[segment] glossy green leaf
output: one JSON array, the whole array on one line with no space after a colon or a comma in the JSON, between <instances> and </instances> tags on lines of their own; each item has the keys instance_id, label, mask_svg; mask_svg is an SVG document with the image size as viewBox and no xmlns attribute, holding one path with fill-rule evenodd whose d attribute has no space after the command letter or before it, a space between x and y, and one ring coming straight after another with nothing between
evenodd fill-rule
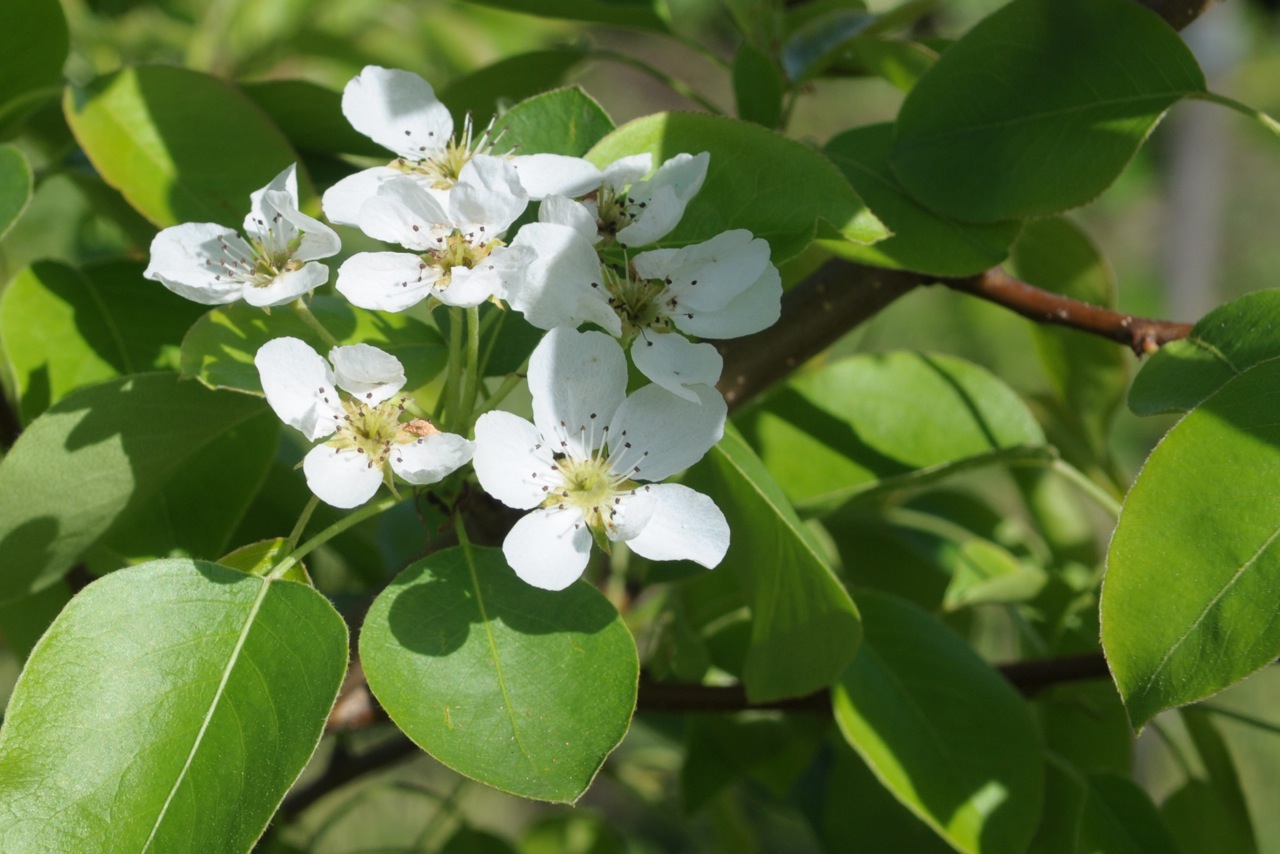
<instances>
[{"instance_id":1,"label":"glossy green leaf","mask_svg":"<svg viewBox=\"0 0 1280 854\"><path fill-rule=\"evenodd\" d=\"M123 260L96 263L79 270L56 261L40 261L18 274L0 296L0 343L8 374L12 377L21 419L28 422L78 388L121 375L177 367L176 350L186 330L206 309L175 296L157 283L142 279L143 263Z\"/></svg>"},{"instance_id":2,"label":"glossy green leaf","mask_svg":"<svg viewBox=\"0 0 1280 854\"><path fill-rule=\"evenodd\" d=\"M724 439L686 476L686 483L713 496L729 523L732 544L717 573L733 573L751 610L751 638L742 675L751 702L764 702L810 693L830 685L856 653L861 633L857 609L824 557L811 532L807 530L768 471L736 430L729 426Z\"/></svg>"},{"instance_id":3,"label":"glossy green leaf","mask_svg":"<svg viewBox=\"0 0 1280 854\"><path fill-rule=\"evenodd\" d=\"M957 219L984 222L1056 213L1091 201L1115 180L1163 114L1176 100L1205 90L1205 79L1189 49L1172 29L1155 14L1130 0L1015 0L986 18L950 47L909 93L899 113L891 166L905 188L928 207Z\"/></svg>"},{"instance_id":4,"label":"glossy green leaf","mask_svg":"<svg viewBox=\"0 0 1280 854\"><path fill-rule=\"evenodd\" d=\"M1025 704L1011 686L973 652L966 643L924 612L886 594L863 592L858 597L866 633L860 652L832 689L835 714L840 731L897 799L961 852L1024 852L1037 824L1041 808L1043 771L1037 734Z\"/></svg>"},{"instance_id":5,"label":"glossy green leaf","mask_svg":"<svg viewBox=\"0 0 1280 854\"><path fill-rule=\"evenodd\" d=\"M290 336L302 339L324 356L330 349L310 327L287 307L281 307L268 314L243 302L210 310L194 324L182 342L181 365L183 377L194 377L210 388L223 388L261 394L261 381L253 360L258 349L272 338ZM418 320L406 315L360 309L337 297L316 297L310 305L311 312L342 344L365 343L379 348L397 357L406 369L406 390L417 389L438 375L447 362L447 346L437 331Z\"/></svg>"},{"instance_id":6,"label":"glossy green leaf","mask_svg":"<svg viewBox=\"0 0 1280 854\"><path fill-rule=\"evenodd\" d=\"M4 237L16 221L21 217L32 197L34 184L31 169L24 154L15 145L0 145L0 240Z\"/></svg>"},{"instance_id":7,"label":"glossy green leaf","mask_svg":"<svg viewBox=\"0 0 1280 854\"><path fill-rule=\"evenodd\" d=\"M604 760L627 731L636 700L638 662L634 643L616 611L601 594L582 581L559 593L530 588L513 574L499 550L457 548L437 553L410 566L374 601L360 633L360 656L371 690L396 724L422 748L453 770L515 795L571 804L587 789Z\"/></svg>"},{"instance_id":8,"label":"glossy green leaf","mask_svg":"<svg viewBox=\"0 0 1280 854\"><path fill-rule=\"evenodd\" d=\"M867 244L887 237L887 231L831 162L818 152L754 124L706 114L662 113L629 122L602 140L587 156L600 167L628 155L651 152L655 167L679 153L710 152L708 172L702 188L687 207L678 227L660 243L675 246L705 241L729 229L744 228L770 242L775 264L793 256L806 246L821 223L845 240Z\"/></svg>"},{"instance_id":9,"label":"glossy green leaf","mask_svg":"<svg viewBox=\"0 0 1280 854\"><path fill-rule=\"evenodd\" d=\"M195 383L180 383L173 374L144 374L111 380L73 393L31 423L0 464L0 602L47 587L68 571L81 553L129 509L147 504L183 465L200 455L217 437L268 411L262 401L247 396L216 394Z\"/></svg>"},{"instance_id":10,"label":"glossy green leaf","mask_svg":"<svg viewBox=\"0 0 1280 854\"><path fill-rule=\"evenodd\" d=\"M1095 459L1104 459L1113 416L1123 399L1129 376L1124 353L1115 343L1074 330L1037 323L1032 330L1036 348L1058 406L1057 415L1083 439ZM1016 274L1037 287L1094 305L1110 308L1116 307L1116 285L1112 273L1097 248L1079 228L1065 219L1057 218L1028 222L1012 252Z\"/></svg>"},{"instance_id":11,"label":"glossy green leaf","mask_svg":"<svg viewBox=\"0 0 1280 854\"><path fill-rule=\"evenodd\" d=\"M598 142L614 129L614 124L597 102L578 87L572 87L549 92L526 99L501 115L494 121L495 131L501 133L501 143L523 154L550 153L572 156L583 156Z\"/></svg>"},{"instance_id":12,"label":"glossy green leaf","mask_svg":"<svg viewBox=\"0 0 1280 854\"><path fill-rule=\"evenodd\" d=\"M1270 360L1245 371L1185 417L1152 452L1127 497L1110 546L1101 602L1102 640L1113 675L1134 726L1139 727L1163 709L1197 700L1224 688L1280 656L1280 623L1276 622L1273 590L1280 581L1280 524L1273 509L1280 498L1280 425L1275 418L1275 401L1280 398L1280 362Z\"/></svg>"},{"instance_id":13,"label":"glossy green leaf","mask_svg":"<svg viewBox=\"0 0 1280 854\"><path fill-rule=\"evenodd\" d=\"M440 100L451 110L456 128L460 128L469 114L477 130L482 129L502 108L560 86L567 72L589 57L586 50L578 45L519 54L502 59L465 76L452 81L438 93Z\"/></svg>"},{"instance_id":14,"label":"glossy green leaf","mask_svg":"<svg viewBox=\"0 0 1280 854\"><path fill-rule=\"evenodd\" d=\"M1023 403L1007 386L983 369L954 357L907 352L854 356L799 376L769 397L759 409L748 415L743 427L774 477L798 507L831 508L868 489L905 485L932 472L948 473L968 461L997 463L1006 459L1043 453L1044 435Z\"/></svg>"},{"instance_id":15,"label":"glossy green leaf","mask_svg":"<svg viewBox=\"0 0 1280 854\"><path fill-rule=\"evenodd\" d=\"M667 29L664 19L658 10L659 6L654 0L469 0L469 2L515 12L546 17L663 31Z\"/></svg>"},{"instance_id":16,"label":"glossy green leaf","mask_svg":"<svg viewBox=\"0 0 1280 854\"><path fill-rule=\"evenodd\" d=\"M782 114L785 83L775 65L768 56L747 44L743 44L735 55L732 70L732 80L737 111L739 118L770 128L778 126Z\"/></svg>"},{"instance_id":17,"label":"glossy green leaf","mask_svg":"<svg viewBox=\"0 0 1280 854\"><path fill-rule=\"evenodd\" d=\"M1189 411L1248 368L1280 355L1280 288L1251 292L1215 309L1196 323L1188 337L1165 344L1145 362L1133 382L1128 399L1129 408L1138 415Z\"/></svg>"},{"instance_id":18,"label":"glossy green leaf","mask_svg":"<svg viewBox=\"0 0 1280 854\"><path fill-rule=\"evenodd\" d=\"M853 129L838 135L829 141L823 150L892 233L886 240L867 246L846 243L841 247L833 241L823 241L825 247L850 260L898 269L906 269L938 276L965 276L983 271L1002 262L1008 255L1010 246L1018 236L1021 223L1017 220L990 224L962 223L931 212L907 193L890 170L888 162L894 126L891 122Z\"/></svg>"},{"instance_id":19,"label":"glossy green leaf","mask_svg":"<svg viewBox=\"0 0 1280 854\"><path fill-rule=\"evenodd\" d=\"M240 90L270 118L297 151L331 154L355 154L391 160L390 152L354 129L343 114L341 107L341 93L305 80L264 80L239 83Z\"/></svg>"},{"instance_id":20,"label":"glossy green leaf","mask_svg":"<svg viewBox=\"0 0 1280 854\"><path fill-rule=\"evenodd\" d=\"M268 580L202 561L166 560L121 571L87 586L64 610L34 650L17 685L0 734L0 798L7 818L0 825L0 849L7 851L248 851L315 749L347 666L347 634L344 622L324 597L300 583Z\"/></svg>"},{"instance_id":21,"label":"glossy green leaf","mask_svg":"<svg viewBox=\"0 0 1280 854\"><path fill-rule=\"evenodd\" d=\"M160 227L185 222L215 222L238 229L249 209L249 194L261 188L298 157L283 134L253 102L233 86L217 78L178 67L154 65L127 68L99 78L83 88L69 87L64 98L64 111L75 137L98 172L149 220ZM306 175L299 175L300 190L306 187Z\"/></svg>"},{"instance_id":22,"label":"glossy green leaf","mask_svg":"<svg viewBox=\"0 0 1280 854\"><path fill-rule=\"evenodd\" d=\"M67 24L59 0L24 0L4 4L0 9L0 126L14 122L45 98L55 96L62 83L62 70L69 51L69 37Z\"/></svg>"}]
</instances>

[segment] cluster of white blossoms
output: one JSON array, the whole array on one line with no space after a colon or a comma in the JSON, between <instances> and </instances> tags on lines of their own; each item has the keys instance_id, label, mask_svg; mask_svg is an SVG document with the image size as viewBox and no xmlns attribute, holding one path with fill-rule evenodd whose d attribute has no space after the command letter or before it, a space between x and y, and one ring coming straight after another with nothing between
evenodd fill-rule
<instances>
[{"instance_id":1,"label":"cluster of white blossoms","mask_svg":"<svg viewBox=\"0 0 1280 854\"><path fill-rule=\"evenodd\" d=\"M626 157L601 169L578 157L501 151L491 125L477 136L468 121L456 136L451 116L426 81L412 73L370 66L347 85L341 107L353 127L396 155L392 161L343 178L324 194L321 206L330 222L352 226L399 249L352 254L338 269L335 287L352 305L397 313L423 301L470 309L487 301L509 306L547 334L529 357L533 423L505 411L486 412L474 422L474 441L441 430L408 412L403 365L391 355L365 344L332 347L328 362L301 339L277 338L260 347L255 359L268 402L283 421L317 444L301 464L312 493L335 507L358 507L396 478L415 485L432 484L472 461L480 486L506 505L528 511L503 543L507 561L521 578L538 587L561 590L583 574L593 543L626 542L632 551L653 560L689 559L714 568L729 548L729 526L711 499L681 485L660 482L696 463L722 437L728 408L716 388L723 361L708 339L739 337L766 328L778 318L782 285L766 243L744 230L729 230L701 243L656 248L676 227L706 178L710 155L679 153L656 167L648 154ZM243 236L216 224L188 224L165 229L155 239L146 276L199 303L222 304L240 299L262 308L288 303L328 281L329 269L317 260L337 254L340 240L331 228L300 212L293 166L252 196ZM627 350L636 369L653 382L627 395ZM588 322L603 331L578 332Z\"/></svg>"}]
</instances>

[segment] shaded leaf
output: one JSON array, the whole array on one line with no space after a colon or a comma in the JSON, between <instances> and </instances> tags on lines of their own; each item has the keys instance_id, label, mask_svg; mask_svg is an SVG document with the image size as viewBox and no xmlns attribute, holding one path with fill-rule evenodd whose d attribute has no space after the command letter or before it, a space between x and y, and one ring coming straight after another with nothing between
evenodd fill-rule
<instances>
[{"instance_id":1,"label":"shaded leaf","mask_svg":"<svg viewBox=\"0 0 1280 854\"><path fill-rule=\"evenodd\" d=\"M583 47L570 47L534 51L507 57L451 82L439 93L439 99L451 110L456 128L460 128L468 114L479 131L504 107L560 86L566 73L588 57Z\"/></svg>"},{"instance_id":2,"label":"shaded leaf","mask_svg":"<svg viewBox=\"0 0 1280 854\"><path fill-rule=\"evenodd\" d=\"M239 83L240 90L267 114L298 152L333 154L351 154L390 159L391 155L387 150L353 128L341 111L341 93L305 80L265 80Z\"/></svg>"},{"instance_id":3,"label":"shaded leaf","mask_svg":"<svg viewBox=\"0 0 1280 854\"><path fill-rule=\"evenodd\" d=\"M576 86L531 97L514 106L495 120L495 131L501 134L500 140L503 146L511 146L520 154L549 153L571 156L583 156L597 143L615 128L613 122L595 100Z\"/></svg>"},{"instance_id":4,"label":"shaded leaf","mask_svg":"<svg viewBox=\"0 0 1280 854\"><path fill-rule=\"evenodd\" d=\"M0 11L0 128L14 124L45 99L55 95L62 82L62 69L69 51L69 37L67 24L59 0L25 0L4 4Z\"/></svg>"},{"instance_id":5,"label":"shaded leaf","mask_svg":"<svg viewBox=\"0 0 1280 854\"><path fill-rule=\"evenodd\" d=\"M0 145L0 240L4 237L16 221L21 217L32 197L34 184L31 169L22 151L12 144Z\"/></svg>"},{"instance_id":6,"label":"shaded leaf","mask_svg":"<svg viewBox=\"0 0 1280 854\"><path fill-rule=\"evenodd\" d=\"M664 19L658 11L655 0L468 0L473 3L531 15L662 31L667 29Z\"/></svg>"},{"instance_id":7,"label":"shaded leaf","mask_svg":"<svg viewBox=\"0 0 1280 854\"><path fill-rule=\"evenodd\" d=\"M739 118L770 128L777 127L782 113L785 84L778 70L768 56L745 43L739 49L734 59L732 70L732 79L736 105Z\"/></svg>"}]
</instances>

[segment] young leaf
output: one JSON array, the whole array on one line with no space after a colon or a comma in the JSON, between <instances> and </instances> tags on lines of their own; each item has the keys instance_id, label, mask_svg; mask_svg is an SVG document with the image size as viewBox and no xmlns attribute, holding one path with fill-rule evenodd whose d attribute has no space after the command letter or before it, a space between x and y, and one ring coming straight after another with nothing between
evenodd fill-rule
<instances>
[{"instance_id":1,"label":"young leaf","mask_svg":"<svg viewBox=\"0 0 1280 854\"><path fill-rule=\"evenodd\" d=\"M739 433L730 426L724 438L686 477L686 483L713 496L727 518L732 535L729 551L717 572L731 572L737 579L752 613L751 638L742 677L751 702L765 702L817 691L831 684L855 654L861 633L857 609L777 484Z\"/></svg>"},{"instance_id":2,"label":"young leaf","mask_svg":"<svg viewBox=\"0 0 1280 854\"><path fill-rule=\"evenodd\" d=\"M69 39L67 23L58 0L25 0L20 3L6 3L0 10L0 128L15 123L42 99L54 95L62 83L62 69L68 55Z\"/></svg>"},{"instance_id":3,"label":"young leaf","mask_svg":"<svg viewBox=\"0 0 1280 854\"><path fill-rule=\"evenodd\" d=\"M324 597L305 585L256 577L203 561L165 560L124 570L89 585L67 606L35 648L17 684L0 733L0 798L7 816L0 824L0 849L7 851L247 851L262 833L271 816L315 749L345 672L348 646L345 623Z\"/></svg>"},{"instance_id":4,"label":"young leaf","mask_svg":"<svg viewBox=\"0 0 1280 854\"><path fill-rule=\"evenodd\" d=\"M1275 620L1274 588L1280 581L1280 527L1274 509L1280 497L1280 425L1276 420L1274 403L1280 393L1280 361L1272 360L1244 371L1179 422L1152 452L1127 498L1110 546L1101 600L1102 642L1133 726L1140 727L1161 710L1211 695L1280 656L1280 623Z\"/></svg>"},{"instance_id":5,"label":"young leaf","mask_svg":"<svg viewBox=\"0 0 1280 854\"><path fill-rule=\"evenodd\" d=\"M249 196L298 158L283 134L251 100L224 80L178 67L152 65L126 68L97 79L84 88L68 87L64 99L64 112L75 137L98 172L150 221L161 227L184 222L214 222L239 229L249 208ZM299 185L306 194L307 176L299 174Z\"/></svg>"},{"instance_id":6,"label":"young leaf","mask_svg":"<svg viewBox=\"0 0 1280 854\"><path fill-rule=\"evenodd\" d=\"M4 237L12 226L21 216L31 199L33 191L33 178L30 166L21 150L12 144L0 145L0 240Z\"/></svg>"},{"instance_id":7,"label":"young leaf","mask_svg":"<svg viewBox=\"0 0 1280 854\"><path fill-rule=\"evenodd\" d=\"M891 166L905 188L928 207L961 220L985 222L1056 213L1089 202L1114 181L1163 114L1179 98L1206 90L1204 77L1188 47L1164 21L1132 0L1015 0L986 18L947 50L909 93L899 113Z\"/></svg>"},{"instance_id":8,"label":"young leaf","mask_svg":"<svg viewBox=\"0 0 1280 854\"><path fill-rule=\"evenodd\" d=\"M129 509L145 504L189 461L201 455L214 439L267 412L264 402L247 396L216 394L195 383L180 383L174 374L142 374L111 380L73 393L31 423L0 464L0 602L45 588L66 573L82 553Z\"/></svg>"},{"instance_id":9,"label":"young leaf","mask_svg":"<svg viewBox=\"0 0 1280 854\"><path fill-rule=\"evenodd\" d=\"M1139 415L1189 411L1242 372L1265 360L1280 356L1280 341L1275 334L1280 322L1280 289L1268 289L1247 294L1213 310L1196 324L1187 338L1170 342L1162 347L1146 361L1134 380L1128 399L1130 410Z\"/></svg>"},{"instance_id":10,"label":"young leaf","mask_svg":"<svg viewBox=\"0 0 1280 854\"><path fill-rule=\"evenodd\" d=\"M583 156L597 143L615 128L613 122L595 100L576 86L534 96L517 104L497 118L494 125L502 147L509 146L520 154L550 153L571 156Z\"/></svg>"},{"instance_id":11,"label":"young leaf","mask_svg":"<svg viewBox=\"0 0 1280 854\"><path fill-rule=\"evenodd\" d=\"M678 153L710 152L710 162L705 182L673 232L661 241L663 245L679 246L708 240L727 229L744 228L770 242L775 264L795 255L808 244L819 221L836 230L841 238L858 243L872 243L889 235L887 229L868 209L839 171L820 153L759 126L719 116L683 113L663 113L629 122L603 139L589 153L587 158L601 167L625 156L649 151L655 168Z\"/></svg>"},{"instance_id":12,"label":"young leaf","mask_svg":"<svg viewBox=\"0 0 1280 854\"><path fill-rule=\"evenodd\" d=\"M859 593L866 634L860 652L833 688L834 712L840 731L896 798L959 851L993 854L1024 852L1038 823L1042 800L1043 770L1037 734L1025 704L1018 694L959 638L924 612L885 593Z\"/></svg>"},{"instance_id":13,"label":"young leaf","mask_svg":"<svg viewBox=\"0 0 1280 854\"><path fill-rule=\"evenodd\" d=\"M634 642L616 611L601 594L583 582L554 593L530 587L515 577L499 550L457 548L437 553L410 566L374 601L360 633L360 657L371 689L395 723L421 747L455 771L515 795L571 804L585 792L604 760L627 731L636 700L638 663Z\"/></svg>"},{"instance_id":14,"label":"young leaf","mask_svg":"<svg viewBox=\"0 0 1280 854\"><path fill-rule=\"evenodd\" d=\"M966 224L932 213L904 190L889 168L888 159L892 144L893 124L883 123L854 129L840 134L829 141L824 151L892 233L886 240L867 246L824 240L823 245L842 257L865 263L941 276L963 276L978 273L998 264L1008 256L1010 246L1018 235L1022 223L1016 220L990 224Z\"/></svg>"},{"instance_id":15,"label":"young leaf","mask_svg":"<svg viewBox=\"0 0 1280 854\"><path fill-rule=\"evenodd\" d=\"M544 93L560 85L567 72L587 58L587 53L582 47L571 46L519 54L502 59L463 77L451 81L439 94L440 99L451 111L456 129L460 128L469 115L478 132L504 107L518 101Z\"/></svg>"}]
</instances>

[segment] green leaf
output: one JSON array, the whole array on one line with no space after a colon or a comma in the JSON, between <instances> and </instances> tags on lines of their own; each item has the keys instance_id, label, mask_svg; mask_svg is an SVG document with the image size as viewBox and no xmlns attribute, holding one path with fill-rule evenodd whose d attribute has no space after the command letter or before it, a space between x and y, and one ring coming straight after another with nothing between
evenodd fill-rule
<instances>
[{"instance_id":1,"label":"green leaf","mask_svg":"<svg viewBox=\"0 0 1280 854\"><path fill-rule=\"evenodd\" d=\"M72 589L64 582L58 582L38 592L0 605L0 632L7 647L20 659L25 660L37 641L72 597Z\"/></svg>"},{"instance_id":2,"label":"green leaf","mask_svg":"<svg viewBox=\"0 0 1280 854\"><path fill-rule=\"evenodd\" d=\"M941 276L965 276L983 271L1002 262L1008 255L1010 246L1018 236L1021 223L1017 220L990 224L965 224L931 212L907 193L890 170L888 160L892 143L893 123L885 123L854 129L838 135L829 141L824 151L892 233L887 239L869 246L824 241L823 245L840 256L865 263Z\"/></svg>"},{"instance_id":3,"label":"green leaf","mask_svg":"<svg viewBox=\"0 0 1280 854\"><path fill-rule=\"evenodd\" d=\"M14 123L44 98L55 95L62 82L62 69L69 53L69 37L67 24L59 0L25 0L6 4L0 10L0 126Z\"/></svg>"},{"instance_id":4,"label":"green leaf","mask_svg":"<svg viewBox=\"0 0 1280 854\"><path fill-rule=\"evenodd\" d=\"M502 145L512 147L521 154L550 153L571 156L583 156L597 143L614 129L614 124L597 102L577 86L554 91L528 98L504 113L495 120L495 131L500 132Z\"/></svg>"},{"instance_id":5,"label":"green leaf","mask_svg":"<svg viewBox=\"0 0 1280 854\"><path fill-rule=\"evenodd\" d=\"M341 104L342 94L317 84L302 80L265 80L238 84L240 91L266 113L298 152L362 155L390 160L392 156L390 152L353 128L342 113Z\"/></svg>"},{"instance_id":6,"label":"green leaf","mask_svg":"<svg viewBox=\"0 0 1280 854\"><path fill-rule=\"evenodd\" d=\"M584 47L570 47L535 51L505 58L449 83L439 94L439 98L451 111L456 128L460 128L469 114L478 130L486 126L490 118L507 105L543 93L560 85L568 71L589 57Z\"/></svg>"},{"instance_id":7,"label":"green leaf","mask_svg":"<svg viewBox=\"0 0 1280 854\"><path fill-rule=\"evenodd\" d=\"M1138 415L1189 411L1242 372L1266 360L1280 356L1280 289L1269 289L1250 293L1215 309L1195 324L1189 336L1164 345L1146 361L1134 380L1128 399L1129 408Z\"/></svg>"},{"instance_id":8,"label":"green leaf","mask_svg":"<svg viewBox=\"0 0 1280 854\"><path fill-rule=\"evenodd\" d=\"M854 656L861 634L857 609L822 554L812 534L803 525L783 493L739 433L730 425L723 440L685 477L688 484L713 496L727 519L732 535L729 550L717 573L733 573L752 612L750 644L742 677L750 700L759 703L810 693L830 685Z\"/></svg>"},{"instance_id":9,"label":"green leaf","mask_svg":"<svg viewBox=\"0 0 1280 854\"><path fill-rule=\"evenodd\" d=\"M208 75L176 67L154 65L127 68L97 79L84 88L68 87L63 106L70 127L92 164L109 184L119 190L136 209L159 227L185 222L214 222L239 229L249 208L249 194L261 188L298 157L283 134L248 97L228 83ZM304 195L308 188L305 174L298 177Z\"/></svg>"},{"instance_id":10,"label":"green leaf","mask_svg":"<svg viewBox=\"0 0 1280 854\"><path fill-rule=\"evenodd\" d=\"M374 601L360 634L360 656L371 689L395 723L421 747L454 771L515 795L571 804L585 792L604 760L626 733L636 700L638 662L634 642L616 611L600 593L582 581L556 594L530 587L515 577L499 550L452 548L411 565Z\"/></svg>"},{"instance_id":11,"label":"green leaf","mask_svg":"<svg viewBox=\"0 0 1280 854\"><path fill-rule=\"evenodd\" d=\"M1046 750L1083 771L1102 771L1124 774L1130 773L1134 762L1134 741L1121 700L1113 684L1104 680L1055 685L1037 694L1032 707L1039 725Z\"/></svg>"},{"instance_id":12,"label":"green leaf","mask_svg":"<svg viewBox=\"0 0 1280 854\"><path fill-rule=\"evenodd\" d=\"M851 42L866 31L878 18L862 8L835 8L811 18L795 28L788 36L781 52L781 63L789 79L796 83L802 83L820 75L828 66L849 49Z\"/></svg>"},{"instance_id":13,"label":"green leaf","mask_svg":"<svg viewBox=\"0 0 1280 854\"><path fill-rule=\"evenodd\" d=\"M905 188L928 207L961 220L986 222L1056 213L1091 201L1115 180L1169 106L1185 96L1205 91L1205 79L1189 49L1172 29L1154 13L1129 0L1015 0L992 13L949 48L909 93L899 113L891 166Z\"/></svg>"},{"instance_id":14,"label":"green leaf","mask_svg":"<svg viewBox=\"0 0 1280 854\"><path fill-rule=\"evenodd\" d=\"M775 264L797 254L809 243L819 222L838 232L838 236L856 243L872 243L889 235L885 227L869 210L843 176L821 153L753 124L719 116L684 113L661 113L628 123L607 136L589 152L588 159L602 167L627 155L650 152L656 166L679 153L711 152L706 181L687 208L677 228L660 243L675 246L706 241L728 229L744 228L770 242Z\"/></svg>"},{"instance_id":15,"label":"green leaf","mask_svg":"<svg viewBox=\"0 0 1280 854\"><path fill-rule=\"evenodd\" d=\"M638 28L665 32L667 27L663 18L658 11L656 0L469 0L477 4L530 15Z\"/></svg>"},{"instance_id":16,"label":"green leaf","mask_svg":"<svg viewBox=\"0 0 1280 854\"><path fill-rule=\"evenodd\" d=\"M781 118L786 85L774 63L767 55L747 44L743 44L735 56L732 69L732 79L736 105L739 118L770 128L777 127Z\"/></svg>"},{"instance_id":17,"label":"green leaf","mask_svg":"<svg viewBox=\"0 0 1280 854\"><path fill-rule=\"evenodd\" d=\"M21 150L10 144L0 145L0 240L4 237L24 212L32 197L34 184L30 166Z\"/></svg>"},{"instance_id":18,"label":"green leaf","mask_svg":"<svg viewBox=\"0 0 1280 854\"><path fill-rule=\"evenodd\" d=\"M72 391L119 375L176 367L176 344L205 308L175 296L157 283L142 279L143 263L122 260L96 263L80 270L55 261L40 261L18 274L0 296L0 343L18 401L20 418L27 423Z\"/></svg>"},{"instance_id":19,"label":"green leaf","mask_svg":"<svg viewBox=\"0 0 1280 854\"><path fill-rule=\"evenodd\" d=\"M173 374L146 374L115 379L75 392L40 416L24 431L0 465L0 602L48 587L69 570L80 554L127 511L147 503L183 466L201 454L218 437L266 411L263 401L245 396L216 394L195 383L180 383Z\"/></svg>"},{"instance_id":20,"label":"green leaf","mask_svg":"<svg viewBox=\"0 0 1280 854\"><path fill-rule=\"evenodd\" d=\"M284 558L293 550L285 538L273 538L239 547L218 560L219 564L253 575L266 576ZM283 574L282 579L307 584L311 582L302 564L296 562Z\"/></svg>"},{"instance_id":21,"label":"green leaf","mask_svg":"<svg viewBox=\"0 0 1280 854\"><path fill-rule=\"evenodd\" d=\"M1197 700L1224 688L1280 656L1280 623L1276 622L1273 591L1280 578L1280 527L1273 509L1280 498L1280 428L1273 403L1280 392L1280 362L1270 360L1245 371L1179 422L1149 457L1126 499L1110 548L1101 601L1102 638L1108 661L1133 725L1138 728L1163 709Z\"/></svg>"},{"instance_id":22,"label":"green leaf","mask_svg":"<svg viewBox=\"0 0 1280 854\"><path fill-rule=\"evenodd\" d=\"M884 593L859 593L866 635L857 657L833 688L834 715L842 734L899 800L960 852L1024 852L1037 824L1042 802L1043 770L1037 734L1025 705L1014 689L960 639L924 612Z\"/></svg>"},{"instance_id":23,"label":"green leaf","mask_svg":"<svg viewBox=\"0 0 1280 854\"><path fill-rule=\"evenodd\" d=\"M904 92L909 92L919 80L937 61L939 54L928 46L917 42L867 36L861 36L851 43L852 53L868 73L882 78Z\"/></svg>"},{"instance_id":24,"label":"green leaf","mask_svg":"<svg viewBox=\"0 0 1280 854\"><path fill-rule=\"evenodd\" d=\"M811 765L828 729L825 724L805 716L767 718L748 715L691 717L687 724L685 760L680 773L680 790L685 811L694 813L710 802L726 787L740 779L750 780L781 798L786 796L800 777Z\"/></svg>"},{"instance_id":25,"label":"green leaf","mask_svg":"<svg viewBox=\"0 0 1280 854\"><path fill-rule=\"evenodd\" d=\"M330 347L290 309L282 307L268 314L243 302L210 310L194 324L182 342L181 365L183 377L194 377L207 386L261 394L261 381L253 359L258 349L273 337L291 336L304 340L323 356L328 354ZM437 331L418 320L407 315L358 309L338 297L316 297L309 306L312 313L342 344L364 343L376 346L397 357L405 367L407 379L406 389L412 391L426 384L443 370L447 360L447 346Z\"/></svg>"},{"instance_id":26,"label":"green leaf","mask_svg":"<svg viewBox=\"0 0 1280 854\"><path fill-rule=\"evenodd\" d=\"M906 352L854 356L796 377L745 418L743 429L786 494L801 508L829 509L866 490L905 485L930 473L952 471L966 460L996 463L1007 457L1044 455L1042 431L1017 395L984 369L953 357Z\"/></svg>"},{"instance_id":27,"label":"green leaf","mask_svg":"<svg viewBox=\"0 0 1280 854\"><path fill-rule=\"evenodd\" d=\"M5 803L6 819L0 826L0 849L7 851L248 851L315 749L345 672L348 651L346 625L325 598L303 584L263 579L203 561L167 560L132 568L92 583L69 604L35 648L16 687L0 735L0 802Z\"/></svg>"},{"instance_id":28,"label":"green leaf","mask_svg":"<svg viewBox=\"0 0 1280 854\"><path fill-rule=\"evenodd\" d=\"M1132 780L1113 774L1088 774L1087 791L1079 823L1076 850L1082 852L1105 852L1119 854L1164 854L1181 850L1147 793Z\"/></svg>"},{"instance_id":29,"label":"green leaf","mask_svg":"<svg viewBox=\"0 0 1280 854\"><path fill-rule=\"evenodd\" d=\"M1243 790L1231 755L1209 712L1193 705L1180 711L1205 771L1204 779L1190 779L1180 788L1167 797L1161 805L1161 814L1187 854L1213 854L1218 851L1229 851L1249 854L1258 850Z\"/></svg>"}]
</instances>

